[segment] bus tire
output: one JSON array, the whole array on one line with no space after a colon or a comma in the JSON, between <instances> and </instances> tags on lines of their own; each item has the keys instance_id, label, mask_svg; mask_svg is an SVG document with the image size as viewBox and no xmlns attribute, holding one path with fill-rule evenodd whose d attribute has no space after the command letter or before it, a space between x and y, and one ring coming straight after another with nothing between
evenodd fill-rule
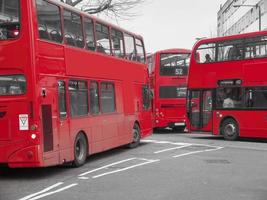
<instances>
[{"instance_id":1,"label":"bus tire","mask_svg":"<svg viewBox=\"0 0 267 200\"><path fill-rule=\"evenodd\" d=\"M140 143L141 136L140 132L140 128L138 124L136 123L135 123L132 130L132 142L127 146L130 148L136 148Z\"/></svg>"},{"instance_id":2,"label":"bus tire","mask_svg":"<svg viewBox=\"0 0 267 200\"><path fill-rule=\"evenodd\" d=\"M221 133L223 136L225 140L233 141L238 139L239 135L239 127L237 122L232 118L229 118L227 119L222 122L221 129Z\"/></svg>"},{"instance_id":3,"label":"bus tire","mask_svg":"<svg viewBox=\"0 0 267 200\"><path fill-rule=\"evenodd\" d=\"M79 167L83 165L84 165L85 162L88 154L88 147L86 137L83 133L79 133L76 137L74 144L74 160L72 164L73 167Z\"/></svg>"}]
</instances>

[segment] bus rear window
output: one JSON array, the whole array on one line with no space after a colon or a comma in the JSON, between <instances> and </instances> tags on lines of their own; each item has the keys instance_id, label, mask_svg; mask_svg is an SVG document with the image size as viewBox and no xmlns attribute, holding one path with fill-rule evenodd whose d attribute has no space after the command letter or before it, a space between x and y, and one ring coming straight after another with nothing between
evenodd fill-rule
<instances>
[{"instance_id":1,"label":"bus rear window","mask_svg":"<svg viewBox=\"0 0 267 200\"><path fill-rule=\"evenodd\" d=\"M166 54L161 54L160 67L160 75L163 76L186 76L188 73L188 68L189 64L190 54L169 54L164 53Z\"/></svg>"},{"instance_id":2,"label":"bus rear window","mask_svg":"<svg viewBox=\"0 0 267 200\"><path fill-rule=\"evenodd\" d=\"M4 40L17 38L19 36L20 32L20 0L0 0L0 40Z\"/></svg>"},{"instance_id":3,"label":"bus rear window","mask_svg":"<svg viewBox=\"0 0 267 200\"><path fill-rule=\"evenodd\" d=\"M159 93L160 98L184 98L186 97L187 89L186 87L167 86L162 86L158 89L160 90Z\"/></svg>"},{"instance_id":4,"label":"bus rear window","mask_svg":"<svg viewBox=\"0 0 267 200\"><path fill-rule=\"evenodd\" d=\"M0 96L9 96L20 95L25 94L26 90L26 80L24 75L0 75Z\"/></svg>"}]
</instances>

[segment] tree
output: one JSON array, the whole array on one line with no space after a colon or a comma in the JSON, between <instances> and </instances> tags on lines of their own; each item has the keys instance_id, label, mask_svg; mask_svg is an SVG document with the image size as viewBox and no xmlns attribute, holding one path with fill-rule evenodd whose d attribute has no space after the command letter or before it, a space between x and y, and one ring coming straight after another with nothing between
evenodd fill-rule
<instances>
[{"instance_id":1,"label":"tree","mask_svg":"<svg viewBox=\"0 0 267 200\"><path fill-rule=\"evenodd\" d=\"M136 12L132 12L132 10L138 6L139 6L144 3L145 0L61 0L59 1L64 2L72 6L79 8L85 12L92 14L102 13L104 12L107 16L112 17L124 19L128 19L136 16L137 14Z\"/></svg>"}]
</instances>

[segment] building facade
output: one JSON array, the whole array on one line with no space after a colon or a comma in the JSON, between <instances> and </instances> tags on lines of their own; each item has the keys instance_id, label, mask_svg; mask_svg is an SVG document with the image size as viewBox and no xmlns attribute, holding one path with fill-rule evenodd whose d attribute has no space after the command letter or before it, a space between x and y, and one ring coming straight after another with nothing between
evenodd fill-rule
<instances>
[{"instance_id":1,"label":"building facade","mask_svg":"<svg viewBox=\"0 0 267 200\"><path fill-rule=\"evenodd\" d=\"M261 28L261 30L267 29L267 0L228 0L221 6L217 16L217 32L218 36L223 36L235 34L242 33L257 31ZM261 14L261 20L259 21L260 12ZM261 26L259 25L261 21Z\"/></svg>"}]
</instances>

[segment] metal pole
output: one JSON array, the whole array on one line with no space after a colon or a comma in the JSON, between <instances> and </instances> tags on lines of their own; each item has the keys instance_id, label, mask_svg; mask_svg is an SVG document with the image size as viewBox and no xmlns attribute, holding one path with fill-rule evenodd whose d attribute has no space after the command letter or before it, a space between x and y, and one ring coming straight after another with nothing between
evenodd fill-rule
<instances>
[{"instance_id":1,"label":"metal pole","mask_svg":"<svg viewBox=\"0 0 267 200\"><path fill-rule=\"evenodd\" d=\"M261 8L258 4L259 12L259 31L261 31Z\"/></svg>"}]
</instances>

